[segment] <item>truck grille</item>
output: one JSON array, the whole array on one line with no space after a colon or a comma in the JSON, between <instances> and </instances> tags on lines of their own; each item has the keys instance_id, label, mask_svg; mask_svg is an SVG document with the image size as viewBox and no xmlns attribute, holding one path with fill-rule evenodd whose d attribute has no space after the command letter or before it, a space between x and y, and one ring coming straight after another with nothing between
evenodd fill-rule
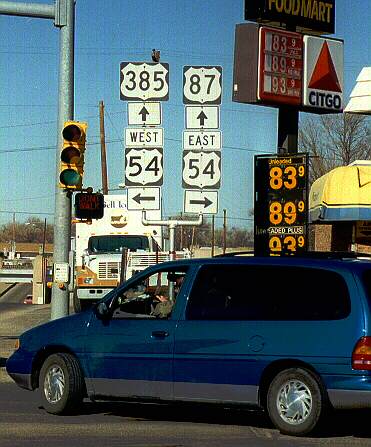
<instances>
[{"instance_id":1,"label":"truck grille","mask_svg":"<svg viewBox=\"0 0 371 447\"><path fill-rule=\"evenodd\" d=\"M101 262L99 263L98 272L98 279L118 279L120 276L120 263L118 262Z\"/></svg>"}]
</instances>

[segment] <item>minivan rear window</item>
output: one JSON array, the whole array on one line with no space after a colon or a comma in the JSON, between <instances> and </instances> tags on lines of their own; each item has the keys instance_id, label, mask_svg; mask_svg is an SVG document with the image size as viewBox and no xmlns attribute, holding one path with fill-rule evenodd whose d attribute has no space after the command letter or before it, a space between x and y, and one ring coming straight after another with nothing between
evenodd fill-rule
<instances>
[{"instance_id":1,"label":"minivan rear window","mask_svg":"<svg viewBox=\"0 0 371 447\"><path fill-rule=\"evenodd\" d=\"M369 300L370 303L371 301L371 268L370 270L366 270L363 274L362 278L365 288L367 296Z\"/></svg>"},{"instance_id":2,"label":"minivan rear window","mask_svg":"<svg viewBox=\"0 0 371 447\"><path fill-rule=\"evenodd\" d=\"M345 318L350 314L351 306L347 284L343 277L336 272L324 269L282 266L231 265L209 265L201 268L192 289L188 303L187 314L187 319L230 320L338 320Z\"/></svg>"}]
</instances>

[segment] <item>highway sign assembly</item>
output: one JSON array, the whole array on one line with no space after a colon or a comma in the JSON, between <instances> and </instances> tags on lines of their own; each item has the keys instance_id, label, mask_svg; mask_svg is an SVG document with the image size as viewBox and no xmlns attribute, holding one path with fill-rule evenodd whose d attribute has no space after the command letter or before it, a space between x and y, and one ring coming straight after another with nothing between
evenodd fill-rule
<instances>
[{"instance_id":1,"label":"highway sign assembly","mask_svg":"<svg viewBox=\"0 0 371 447\"><path fill-rule=\"evenodd\" d=\"M205 128L210 129L219 129L220 124L219 119L219 106L185 106L185 129L201 129Z\"/></svg>"},{"instance_id":2,"label":"highway sign assembly","mask_svg":"<svg viewBox=\"0 0 371 447\"><path fill-rule=\"evenodd\" d=\"M152 126L161 125L162 121L161 106L161 102L128 102L128 125L134 125L138 126L145 125Z\"/></svg>"},{"instance_id":3,"label":"highway sign assembly","mask_svg":"<svg viewBox=\"0 0 371 447\"><path fill-rule=\"evenodd\" d=\"M161 186L163 183L163 148L141 149L143 148L126 148L125 153L125 186Z\"/></svg>"},{"instance_id":4,"label":"highway sign assembly","mask_svg":"<svg viewBox=\"0 0 371 447\"><path fill-rule=\"evenodd\" d=\"M218 214L218 191L185 190L184 197L184 213L199 214Z\"/></svg>"},{"instance_id":5,"label":"highway sign assembly","mask_svg":"<svg viewBox=\"0 0 371 447\"><path fill-rule=\"evenodd\" d=\"M169 97L169 87L168 83L169 77L169 64L165 63L130 62L129 62L122 62L120 65L120 100L138 100L147 101L151 100L166 101Z\"/></svg>"},{"instance_id":6,"label":"highway sign assembly","mask_svg":"<svg viewBox=\"0 0 371 447\"><path fill-rule=\"evenodd\" d=\"M127 210L161 210L161 188L153 187L138 188L134 187L128 187L127 190Z\"/></svg>"}]
</instances>

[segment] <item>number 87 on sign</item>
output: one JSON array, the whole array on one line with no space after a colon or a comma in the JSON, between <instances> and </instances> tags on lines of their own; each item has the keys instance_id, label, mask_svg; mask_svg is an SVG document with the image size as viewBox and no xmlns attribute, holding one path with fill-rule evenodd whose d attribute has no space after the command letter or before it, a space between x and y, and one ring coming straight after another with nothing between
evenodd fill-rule
<instances>
[{"instance_id":1,"label":"number 87 on sign","mask_svg":"<svg viewBox=\"0 0 371 447\"><path fill-rule=\"evenodd\" d=\"M183 104L221 104L222 90L222 67L218 66L185 66L183 69Z\"/></svg>"}]
</instances>

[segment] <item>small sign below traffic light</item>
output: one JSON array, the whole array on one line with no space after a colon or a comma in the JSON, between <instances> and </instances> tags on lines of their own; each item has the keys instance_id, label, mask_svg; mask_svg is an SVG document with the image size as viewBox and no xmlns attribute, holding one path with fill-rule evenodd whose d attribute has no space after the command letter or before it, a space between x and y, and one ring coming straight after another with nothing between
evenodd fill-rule
<instances>
[{"instance_id":1,"label":"small sign below traffic light","mask_svg":"<svg viewBox=\"0 0 371 447\"><path fill-rule=\"evenodd\" d=\"M63 142L63 146L60 155L60 167L59 186L64 189L81 190L84 170L84 156L86 141L86 133L87 125L88 124L76 121L66 121L62 130Z\"/></svg>"},{"instance_id":2,"label":"small sign below traffic light","mask_svg":"<svg viewBox=\"0 0 371 447\"><path fill-rule=\"evenodd\" d=\"M75 194L75 217L79 219L85 219L89 220L94 219L99 219L103 218L104 214L104 195L100 193L84 192Z\"/></svg>"}]
</instances>

